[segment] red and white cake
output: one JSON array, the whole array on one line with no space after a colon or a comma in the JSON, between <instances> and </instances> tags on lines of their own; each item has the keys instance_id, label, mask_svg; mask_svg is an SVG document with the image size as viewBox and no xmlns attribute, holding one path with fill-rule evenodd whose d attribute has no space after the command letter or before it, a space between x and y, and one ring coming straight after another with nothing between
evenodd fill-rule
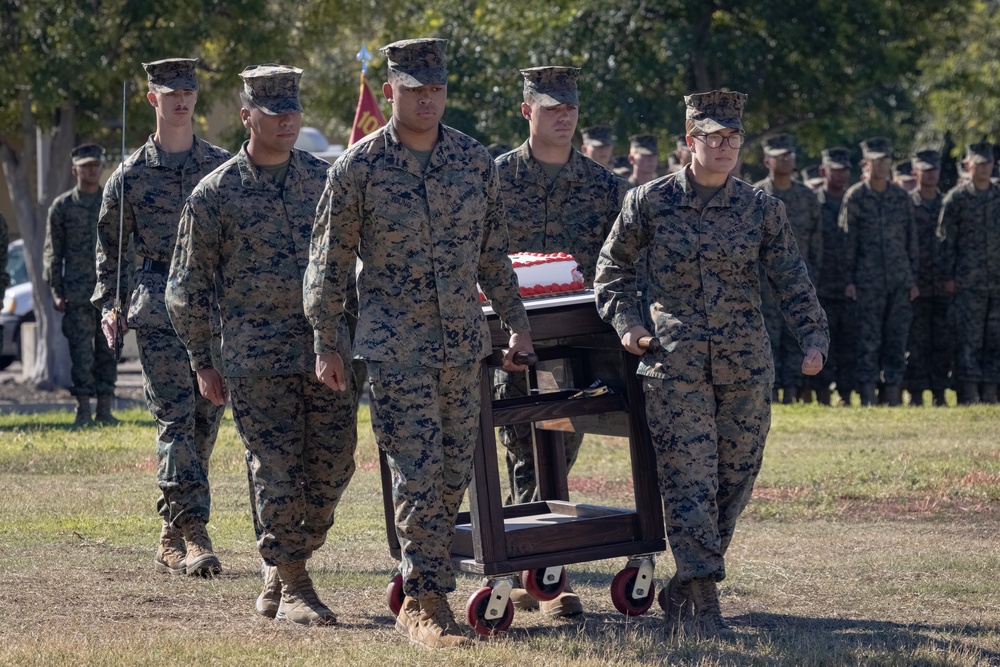
<instances>
[{"instance_id":1,"label":"red and white cake","mask_svg":"<svg viewBox=\"0 0 1000 667\"><path fill-rule=\"evenodd\" d=\"M524 252L509 255L517 278L522 298L535 298L582 291L585 289L582 272L573 256L565 253L554 253L550 254ZM485 297L480 291L480 299L485 301Z\"/></svg>"}]
</instances>

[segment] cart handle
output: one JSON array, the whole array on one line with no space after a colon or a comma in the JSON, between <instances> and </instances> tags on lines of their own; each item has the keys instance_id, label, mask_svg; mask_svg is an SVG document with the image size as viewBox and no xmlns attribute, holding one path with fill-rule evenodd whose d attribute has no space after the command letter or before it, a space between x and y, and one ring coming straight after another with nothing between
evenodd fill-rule
<instances>
[{"instance_id":1,"label":"cart handle","mask_svg":"<svg viewBox=\"0 0 1000 667\"><path fill-rule=\"evenodd\" d=\"M637 342L639 348L649 352L654 352L659 351L662 347L660 340L654 336L645 336L640 338Z\"/></svg>"}]
</instances>

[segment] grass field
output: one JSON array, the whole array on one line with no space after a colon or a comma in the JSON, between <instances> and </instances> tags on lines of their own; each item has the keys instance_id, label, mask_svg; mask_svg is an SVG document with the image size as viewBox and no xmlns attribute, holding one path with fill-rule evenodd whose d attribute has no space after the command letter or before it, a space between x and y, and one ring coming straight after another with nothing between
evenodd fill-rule
<instances>
[{"instance_id":1,"label":"grass field","mask_svg":"<svg viewBox=\"0 0 1000 667\"><path fill-rule=\"evenodd\" d=\"M993 407L934 409L822 409L816 406L776 406L763 471L728 556L728 578L721 586L723 610L740 633L737 642L723 643L665 636L658 608L629 620L613 608L607 590L623 559L570 566L573 582L589 611L585 623L554 622L520 611L505 637L479 642L472 649L434 653L412 646L395 631L383 595L394 564L386 549L376 452L364 407L361 413L358 471L345 496L326 546L310 561L319 592L341 619L337 628L299 628L257 617L252 606L261 584L248 507L243 451L229 418L223 425L212 464L213 516L209 528L225 569L221 578L199 580L155 574L150 564L157 536L154 428L145 410L126 412L121 427L75 432L70 413L0 417L0 665L360 665L496 665L589 667L599 665L1000 665L1000 409ZM631 504L631 480L623 441L588 436L570 481L572 499L619 507ZM458 610L481 584L478 578L462 574L451 604ZM657 567L658 585L673 572L671 558L662 556Z\"/></svg>"}]
</instances>

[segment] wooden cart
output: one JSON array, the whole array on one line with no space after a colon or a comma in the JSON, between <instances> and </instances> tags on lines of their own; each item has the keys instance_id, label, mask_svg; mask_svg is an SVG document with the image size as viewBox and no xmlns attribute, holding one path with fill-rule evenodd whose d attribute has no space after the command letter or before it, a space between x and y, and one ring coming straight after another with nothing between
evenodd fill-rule
<instances>
[{"instance_id":1,"label":"wooden cart","mask_svg":"<svg viewBox=\"0 0 1000 667\"><path fill-rule=\"evenodd\" d=\"M494 401L492 375L509 340L497 317L487 308L495 354L483 362L480 432L473 459L474 477L469 489L469 511L460 513L452 553L455 564L461 571L486 576L486 585L472 596L467 605L468 622L482 635L494 634L508 629L514 613L509 597L514 575L520 573L526 590L539 599L554 599L566 583L562 565L627 556L629 564L615 577L611 589L613 604L629 616L646 612L654 599L653 572L655 554L665 550L662 504L657 485L655 457L649 437L641 385L635 373L639 359L622 348L613 329L597 315L592 292L525 302L538 360L563 360L571 369L576 389ZM633 510L569 502L562 435L565 430L628 437L635 502ZM494 426L532 423L539 502L503 506ZM390 475L383 455L381 465L386 524L390 551L398 560L400 551L394 528ZM396 613L402 601L402 579L397 573L387 590L387 601ZM572 397L598 377L612 391L596 396ZM530 371L529 385L537 388L537 373Z\"/></svg>"}]
</instances>

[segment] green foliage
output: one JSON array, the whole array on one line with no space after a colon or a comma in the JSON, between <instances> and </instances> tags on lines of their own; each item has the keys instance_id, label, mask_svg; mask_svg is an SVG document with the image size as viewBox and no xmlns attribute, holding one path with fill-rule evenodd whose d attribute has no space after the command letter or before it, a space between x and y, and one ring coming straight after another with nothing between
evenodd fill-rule
<instances>
[{"instance_id":1,"label":"green foliage","mask_svg":"<svg viewBox=\"0 0 1000 667\"><path fill-rule=\"evenodd\" d=\"M1000 26L1000 8L996 3L979 0L950 8L945 19L939 23L940 31L931 49L922 56L919 63L923 74L917 94L927 108L929 121L925 132L930 136L939 136L950 131L959 146L984 140L1000 141L1000 100L995 93L996 83L1000 74L1000 46L996 39Z\"/></svg>"},{"instance_id":2,"label":"green foliage","mask_svg":"<svg viewBox=\"0 0 1000 667\"><path fill-rule=\"evenodd\" d=\"M318 126L334 141L345 141L357 101L359 65L355 56L364 41L375 56L368 79L377 96L386 71L378 47L401 38L437 36L449 39L450 90L446 122L482 140L521 143L527 126L520 114L521 68L546 64L581 66L581 126L607 121L616 127L620 152L633 132L653 132L667 145L683 128L685 94L717 88L739 90L750 94L745 123L752 138L784 130L796 133L806 161L827 145L854 145L865 136L888 134L902 154L915 145L940 145L947 129L962 143L993 134L1000 103L991 92L1000 60L993 37L1000 27L997 3L978 0L967 7L926 0L790 0L786 2L711 0L620 0L554 0L544 3L491 0L357 0L311 1L291 5L260 0L182 0L165 5L147 0L74 1L32 0L0 7L6 68L0 73L0 138L9 141L19 126L18 93L28 91L41 126L51 125L62 102L75 100L81 135L116 146L121 80L130 81L129 145L137 145L149 130L142 62L179 54L203 58L201 110L236 91L239 71L248 64L277 61L304 67L305 124ZM744 156L751 165L760 159L754 142Z\"/></svg>"},{"instance_id":3,"label":"green foliage","mask_svg":"<svg viewBox=\"0 0 1000 667\"><path fill-rule=\"evenodd\" d=\"M145 97L147 90L142 63L169 57L200 57L203 61L199 75L203 90L201 101L203 110L221 95L233 95L240 83L236 76L246 63L271 60L290 46L287 37L293 25L268 0L182 0L165 4L148 0L112 0L104 2L35 0L4 5L1 37L6 47L5 67L0 71L0 141L11 143L19 132L21 96L27 93L37 126L47 129L55 124L58 112L69 101L77 110L77 135L94 139L109 147L119 145L122 81L129 81L128 146L141 144L150 131L151 117Z\"/></svg>"}]
</instances>

